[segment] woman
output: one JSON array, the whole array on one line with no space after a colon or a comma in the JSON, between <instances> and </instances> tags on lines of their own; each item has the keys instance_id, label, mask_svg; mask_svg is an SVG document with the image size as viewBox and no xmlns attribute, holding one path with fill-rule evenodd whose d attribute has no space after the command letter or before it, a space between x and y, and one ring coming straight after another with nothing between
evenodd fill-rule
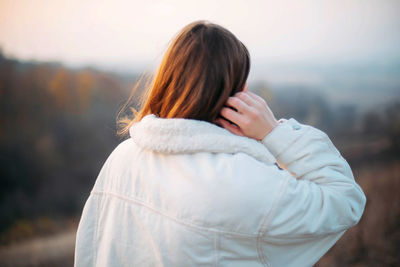
<instances>
[{"instance_id":1,"label":"woman","mask_svg":"<svg viewBox=\"0 0 400 267\"><path fill-rule=\"evenodd\" d=\"M346 229L356 224L362 215L366 199L361 189L354 180L351 169L325 133L313 127L301 124L294 119L277 121L263 99L246 89L246 81L250 66L249 54L245 46L229 31L215 24L199 21L186 26L171 43L155 76L141 109L132 120L123 120L122 133L129 133L130 137L115 149L105 163L84 208L77 235L75 259L75 266L312 266L342 236Z\"/></svg>"}]
</instances>

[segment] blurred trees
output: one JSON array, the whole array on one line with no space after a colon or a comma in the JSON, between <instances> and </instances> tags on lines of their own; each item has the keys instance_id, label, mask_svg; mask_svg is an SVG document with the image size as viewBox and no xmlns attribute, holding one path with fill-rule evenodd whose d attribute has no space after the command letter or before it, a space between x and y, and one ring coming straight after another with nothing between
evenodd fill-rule
<instances>
[{"instance_id":1,"label":"blurred trees","mask_svg":"<svg viewBox=\"0 0 400 267\"><path fill-rule=\"evenodd\" d=\"M22 218L33 218L44 215L59 216L74 214L80 210L101 167L108 155L120 140L115 135L115 115L128 94L134 77L129 81L125 81L116 75L88 69L72 70L57 64L44 63L40 64L24 63L9 59L0 54L0 180L2 185L0 189L0 233L16 220Z\"/></svg>"},{"instance_id":2,"label":"blurred trees","mask_svg":"<svg viewBox=\"0 0 400 267\"><path fill-rule=\"evenodd\" d=\"M388 127L387 131L391 140L392 146L392 152L400 154L400 148L400 102L397 102L393 104L388 106L385 111L386 111L386 119Z\"/></svg>"}]
</instances>

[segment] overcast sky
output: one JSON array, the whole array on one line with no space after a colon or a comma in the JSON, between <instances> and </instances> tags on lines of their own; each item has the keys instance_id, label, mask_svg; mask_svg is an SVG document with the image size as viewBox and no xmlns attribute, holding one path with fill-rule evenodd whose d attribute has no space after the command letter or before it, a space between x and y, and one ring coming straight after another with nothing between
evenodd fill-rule
<instances>
[{"instance_id":1,"label":"overcast sky","mask_svg":"<svg viewBox=\"0 0 400 267\"><path fill-rule=\"evenodd\" d=\"M286 63L305 62L320 62L325 63L336 62L400 60L400 0L328 0L260 1L208 0L196 1L182 0L166 1L146 0L142 1L104 0L0 0L0 45L5 53L22 59L55 60L70 64L90 64L135 66L158 63L171 37L184 26L194 20L205 19L225 26L247 45L254 62L282 62Z\"/></svg>"}]
</instances>

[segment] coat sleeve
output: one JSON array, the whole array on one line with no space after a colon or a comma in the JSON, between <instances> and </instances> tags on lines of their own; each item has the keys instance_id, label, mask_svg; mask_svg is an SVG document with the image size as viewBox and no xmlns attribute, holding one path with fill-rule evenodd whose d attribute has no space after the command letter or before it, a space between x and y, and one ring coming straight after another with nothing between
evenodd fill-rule
<instances>
[{"instance_id":1,"label":"coat sleeve","mask_svg":"<svg viewBox=\"0 0 400 267\"><path fill-rule=\"evenodd\" d=\"M341 237L345 230L354 225L359 221L365 207L366 199L362 190L355 181L350 167L325 133L311 126L300 124L294 119L287 120L283 119L280 124L261 141L276 158L278 165L283 169L276 174L285 180L286 185L279 195L276 204L265 218L260 231L263 242L268 245L264 247L264 253L270 263L276 261L283 265L282 257L284 257L286 266L291 266L290 262L302 262L302 257L305 265L313 264ZM285 247L285 257L280 254L281 247Z\"/></svg>"}]
</instances>

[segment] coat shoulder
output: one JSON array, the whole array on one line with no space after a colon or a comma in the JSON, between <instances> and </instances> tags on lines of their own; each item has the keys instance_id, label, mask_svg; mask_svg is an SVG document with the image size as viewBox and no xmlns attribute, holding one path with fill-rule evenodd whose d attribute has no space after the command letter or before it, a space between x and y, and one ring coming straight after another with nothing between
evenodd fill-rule
<instances>
[{"instance_id":1,"label":"coat shoulder","mask_svg":"<svg viewBox=\"0 0 400 267\"><path fill-rule=\"evenodd\" d=\"M164 182L174 194L170 196L171 202L177 202L177 216L192 223L222 231L257 236L264 220L272 209L279 194L283 192L283 188L287 178L275 164L267 165L244 153L198 153L170 156L165 157L165 167L176 171L169 171L169 175L163 175Z\"/></svg>"}]
</instances>

